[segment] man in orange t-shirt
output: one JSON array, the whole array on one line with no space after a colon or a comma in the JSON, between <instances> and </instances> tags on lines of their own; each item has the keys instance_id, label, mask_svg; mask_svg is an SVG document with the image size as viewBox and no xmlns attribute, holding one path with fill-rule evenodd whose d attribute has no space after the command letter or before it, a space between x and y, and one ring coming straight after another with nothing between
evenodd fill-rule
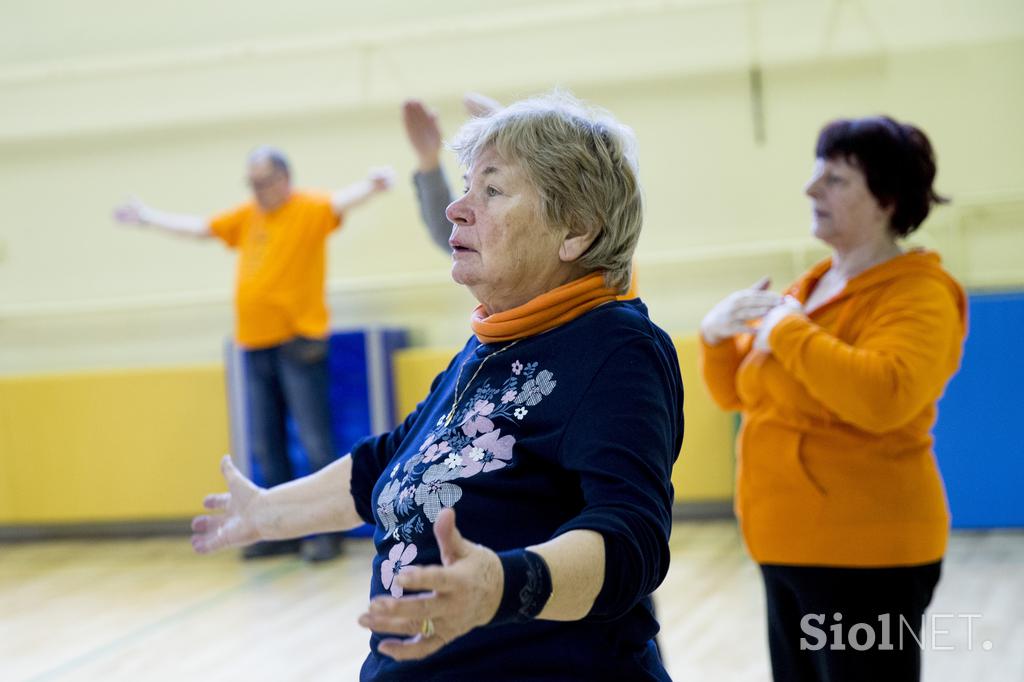
<instances>
[{"instance_id":1,"label":"man in orange t-shirt","mask_svg":"<svg viewBox=\"0 0 1024 682\"><path fill-rule=\"evenodd\" d=\"M239 251L235 300L236 320L235 341L244 351L250 446L267 488L295 478L287 456L285 418L290 412L314 472L336 459L328 405L327 350L328 315L324 295L326 237L340 225L347 211L391 187L393 175L390 169L376 169L364 180L330 194L292 189L289 163L283 153L271 147L259 147L248 157L247 178L254 198L237 207L209 218L167 213L150 208L136 200L116 208L115 219L126 224L156 227L169 232L201 238L217 237ZM315 562L336 557L340 549L336 537L318 536L301 542L265 542L247 547L243 554L247 559L300 550L304 558Z\"/></svg>"}]
</instances>

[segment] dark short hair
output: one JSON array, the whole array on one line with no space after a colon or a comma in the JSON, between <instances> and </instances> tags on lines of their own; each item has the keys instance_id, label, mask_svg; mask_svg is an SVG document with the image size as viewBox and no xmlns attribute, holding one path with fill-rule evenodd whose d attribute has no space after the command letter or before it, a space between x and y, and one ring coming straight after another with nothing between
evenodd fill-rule
<instances>
[{"instance_id":1,"label":"dark short hair","mask_svg":"<svg viewBox=\"0 0 1024 682\"><path fill-rule=\"evenodd\" d=\"M251 165L265 161L269 161L272 166L286 176L290 178L290 168L288 160L284 153L279 149L275 147L267 145L261 145L251 151L248 157L248 164Z\"/></svg>"},{"instance_id":2,"label":"dark short hair","mask_svg":"<svg viewBox=\"0 0 1024 682\"><path fill-rule=\"evenodd\" d=\"M906 236L918 228L928 215L933 204L947 203L949 199L936 193L932 187L936 172L935 156L930 141L923 131L908 123L901 123L887 116L872 116L861 118L836 120L826 124L819 134L815 151L817 158L826 159L842 158L860 169L865 175L868 188L881 206L894 208L889 226L897 237Z\"/></svg>"}]
</instances>

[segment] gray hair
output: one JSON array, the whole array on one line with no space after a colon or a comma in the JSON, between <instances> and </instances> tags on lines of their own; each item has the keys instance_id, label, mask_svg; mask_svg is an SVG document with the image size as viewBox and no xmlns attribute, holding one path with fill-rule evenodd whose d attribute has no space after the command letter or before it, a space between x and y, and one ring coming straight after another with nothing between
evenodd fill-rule
<instances>
[{"instance_id":1,"label":"gray hair","mask_svg":"<svg viewBox=\"0 0 1024 682\"><path fill-rule=\"evenodd\" d=\"M279 149L275 147L267 145L261 145L251 151L247 160L249 166L264 162L270 162L274 169L280 171L290 178L290 164L285 154Z\"/></svg>"},{"instance_id":2,"label":"gray hair","mask_svg":"<svg viewBox=\"0 0 1024 682\"><path fill-rule=\"evenodd\" d=\"M466 123L449 145L464 166L469 167L485 149L492 148L504 161L518 164L540 196L541 210L549 226L566 227L570 234L596 233L596 238L578 262L588 272L604 270L606 284L624 293L629 287L633 257L643 221L643 201L638 176L635 136L630 128L617 122L607 111L589 107L569 93L556 92L517 102L488 116L474 119Z\"/></svg>"}]
</instances>

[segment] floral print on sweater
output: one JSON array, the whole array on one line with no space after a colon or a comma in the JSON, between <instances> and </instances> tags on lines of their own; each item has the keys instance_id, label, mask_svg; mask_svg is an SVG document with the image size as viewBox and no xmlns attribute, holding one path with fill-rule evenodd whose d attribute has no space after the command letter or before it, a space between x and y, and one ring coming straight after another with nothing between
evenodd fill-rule
<instances>
[{"instance_id":1,"label":"floral print on sweater","mask_svg":"<svg viewBox=\"0 0 1024 682\"><path fill-rule=\"evenodd\" d=\"M508 431L515 431L532 409L554 390L557 384L552 372L538 369L538 362L524 363L517 359L511 363L509 377L496 387L486 380L459 408L450 424L442 417L411 458L392 467L389 480L376 499L377 517L386 534L396 541L381 569L382 586L396 597L402 596L403 590L395 579L403 566L409 565L417 555L416 540L430 529L442 509L455 506L464 494L459 481L515 465L514 448L517 438Z\"/></svg>"}]
</instances>

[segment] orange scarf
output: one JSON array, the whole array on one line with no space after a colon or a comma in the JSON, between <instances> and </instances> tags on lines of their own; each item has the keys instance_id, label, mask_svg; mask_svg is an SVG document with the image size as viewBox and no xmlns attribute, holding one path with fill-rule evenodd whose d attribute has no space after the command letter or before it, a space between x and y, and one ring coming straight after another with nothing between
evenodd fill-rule
<instances>
[{"instance_id":1,"label":"orange scarf","mask_svg":"<svg viewBox=\"0 0 1024 682\"><path fill-rule=\"evenodd\" d=\"M604 272L592 273L534 298L521 306L498 313L488 315L482 303L474 309L471 319L471 327L481 343L501 342L532 336L549 330L566 323L603 304L620 298L614 289L607 287L604 282Z\"/></svg>"}]
</instances>

